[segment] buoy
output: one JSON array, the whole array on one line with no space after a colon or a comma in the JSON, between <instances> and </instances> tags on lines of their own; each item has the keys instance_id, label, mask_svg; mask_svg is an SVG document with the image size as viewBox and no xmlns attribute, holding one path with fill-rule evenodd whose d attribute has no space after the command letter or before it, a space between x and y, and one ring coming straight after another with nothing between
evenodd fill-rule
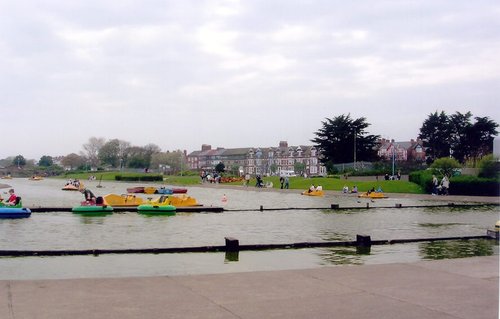
<instances>
[{"instance_id":1,"label":"buoy","mask_svg":"<svg viewBox=\"0 0 500 319\"><path fill-rule=\"evenodd\" d=\"M224 194L221 200L223 202L227 202L227 198L225 194Z\"/></svg>"}]
</instances>

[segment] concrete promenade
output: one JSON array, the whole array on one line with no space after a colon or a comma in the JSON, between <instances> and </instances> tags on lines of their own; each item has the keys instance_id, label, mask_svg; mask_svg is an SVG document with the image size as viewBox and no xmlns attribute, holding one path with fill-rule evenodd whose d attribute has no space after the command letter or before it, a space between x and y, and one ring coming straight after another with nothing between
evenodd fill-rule
<instances>
[{"instance_id":1,"label":"concrete promenade","mask_svg":"<svg viewBox=\"0 0 500 319\"><path fill-rule=\"evenodd\" d=\"M119 319L138 318L354 318L410 318L421 319L430 318L497 319L499 315L499 256L491 256L408 263L354 266L335 266L313 269L205 275L95 279L0 281L0 318L5 319L35 318L39 319L70 318L76 319L93 318Z\"/></svg>"}]
</instances>

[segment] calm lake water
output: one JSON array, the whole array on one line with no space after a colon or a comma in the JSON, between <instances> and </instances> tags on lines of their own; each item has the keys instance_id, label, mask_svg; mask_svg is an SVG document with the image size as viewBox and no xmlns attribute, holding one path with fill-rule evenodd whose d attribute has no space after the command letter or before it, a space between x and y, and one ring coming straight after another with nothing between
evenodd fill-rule
<instances>
[{"instance_id":1,"label":"calm lake water","mask_svg":"<svg viewBox=\"0 0 500 319\"><path fill-rule=\"evenodd\" d=\"M491 228L499 218L499 207L461 209L453 208L416 208L392 209L375 207L394 207L397 202L405 206L434 204L431 202L405 198L379 200L374 202L358 199L352 196L328 195L322 198L301 196L299 191L277 192L250 188L228 189L220 187L188 187L188 193L206 206L222 206L229 211L222 213L179 213L174 216L162 216L146 217L135 212L117 213L105 216L88 217L66 212L33 213L29 219L0 219L0 250L52 250L97 249L158 248L223 245L225 236L237 237L242 245L355 240L356 234L371 235L372 240L484 235L487 228ZM321 267L327 265L409 262L425 259L452 258L480 255L498 254L498 247L493 241L475 240L469 241L373 246L370 251L360 253L353 247L247 252L240 252L236 258L223 253L138 255L118 255L51 257L0 258L0 279L65 278L192 274ZM16 189L16 193L23 198L23 206L70 207L77 205L84 197L78 192L61 191L65 180L53 179L32 182L27 179L3 180ZM124 194L127 187L146 185L139 183L102 182L103 188L96 188L98 181L84 182L97 196L111 193ZM346 207L365 207L369 203L370 209L353 210L305 209L258 211L261 204L265 208L327 208L333 203ZM220 201L224 194L228 202ZM145 198L156 195L141 195Z\"/></svg>"}]
</instances>

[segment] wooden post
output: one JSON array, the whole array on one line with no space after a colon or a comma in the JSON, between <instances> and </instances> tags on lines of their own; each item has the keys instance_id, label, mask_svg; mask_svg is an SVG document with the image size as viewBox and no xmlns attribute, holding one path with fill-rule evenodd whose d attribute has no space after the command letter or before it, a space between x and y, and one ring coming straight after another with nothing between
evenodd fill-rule
<instances>
[{"instance_id":1,"label":"wooden post","mask_svg":"<svg viewBox=\"0 0 500 319\"><path fill-rule=\"evenodd\" d=\"M331 209L339 209L339 204L331 204Z\"/></svg>"},{"instance_id":2,"label":"wooden post","mask_svg":"<svg viewBox=\"0 0 500 319\"><path fill-rule=\"evenodd\" d=\"M232 237L225 237L225 244L226 252L238 252L239 250L239 240Z\"/></svg>"},{"instance_id":3,"label":"wooden post","mask_svg":"<svg viewBox=\"0 0 500 319\"><path fill-rule=\"evenodd\" d=\"M361 235L357 234L356 237L357 246L366 247L372 246L371 245L371 237L368 235Z\"/></svg>"},{"instance_id":4,"label":"wooden post","mask_svg":"<svg viewBox=\"0 0 500 319\"><path fill-rule=\"evenodd\" d=\"M264 210L263 205L260 205L260 211L262 212Z\"/></svg>"},{"instance_id":5,"label":"wooden post","mask_svg":"<svg viewBox=\"0 0 500 319\"><path fill-rule=\"evenodd\" d=\"M402 208L402 204L398 203L396 203L395 206L397 208Z\"/></svg>"},{"instance_id":6,"label":"wooden post","mask_svg":"<svg viewBox=\"0 0 500 319\"><path fill-rule=\"evenodd\" d=\"M369 208L369 203L366 203L366 208L369 209L370 207Z\"/></svg>"}]
</instances>

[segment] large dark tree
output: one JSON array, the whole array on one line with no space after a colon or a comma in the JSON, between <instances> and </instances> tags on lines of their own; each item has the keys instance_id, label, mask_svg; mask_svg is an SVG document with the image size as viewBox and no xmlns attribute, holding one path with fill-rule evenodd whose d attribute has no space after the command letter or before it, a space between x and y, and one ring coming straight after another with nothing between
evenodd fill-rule
<instances>
[{"instance_id":1,"label":"large dark tree","mask_svg":"<svg viewBox=\"0 0 500 319\"><path fill-rule=\"evenodd\" d=\"M113 167L118 167L119 163L119 161L120 143L118 139L113 139L104 143L98 152L98 157L101 162L105 164L107 164Z\"/></svg>"},{"instance_id":2,"label":"large dark tree","mask_svg":"<svg viewBox=\"0 0 500 319\"><path fill-rule=\"evenodd\" d=\"M475 117L475 123L471 121L472 115L470 112L463 114L459 112L449 116L443 111L437 112L430 114L421 127L419 137L423 141L426 148L426 153L433 159L444 157L451 155L456 159L462 163L469 159L476 160L487 154L492 152L494 138L498 133L496 129L499 125L487 117Z\"/></svg>"},{"instance_id":3,"label":"large dark tree","mask_svg":"<svg viewBox=\"0 0 500 319\"><path fill-rule=\"evenodd\" d=\"M448 117L449 121L448 133L449 143L449 148L451 151L453 157L462 163L470 152L469 137L470 131L472 127L471 119L472 115L470 112L464 114L457 112Z\"/></svg>"},{"instance_id":4,"label":"large dark tree","mask_svg":"<svg viewBox=\"0 0 500 319\"><path fill-rule=\"evenodd\" d=\"M469 131L468 138L469 147L470 152L469 157L476 160L488 154L493 153L493 143L494 139L498 134L497 129L499 125L495 122L487 117L475 117L476 122L472 125Z\"/></svg>"},{"instance_id":5,"label":"large dark tree","mask_svg":"<svg viewBox=\"0 0 500 319\"><path fill-rule=\"evenodd\" d=\"M53 160L54 159L50 156L45 155L40 158L38 165L44 167L49 167L53 165L54 164Z\"/></svg>"},{"instance_id":6,"label":"large dark tree","mask_svg":"<svg viewBox=\"0 0 500 319\"><path fill-rule=\"evenodd\" d=\"M451 147L450 142L450 126L448 117L443 110L441 113L436 112L431 114L424 122L420 130L419 138L423 141L423 146L426 147L426 154L434 159L449 156L449 152Z\"/></svg>"},{"instance_id":7,"label":"large dark tree","mask_svg":"<svg viewBox=\"0 0 500 319\"><path fill-rule=\"evenodd\" d=\"M12 164L17 166L18 167L22 167L26 165L26 160L22 155L18 155L12 160Z\"/></svg>"},{"instance_id":8,"label":"large dark tree","mask_svg":"<svg viewBox=\"0 0 500 319\"><path fill-rule=\"evenodd\" d=\"M321 162L329 167L331 164L348 163L358 161L371 161L377 159L377 152L375 147L380 136L376 135L368 135L365 130L369 125L364 117L353 119L349 115L342 115L322 121L322 128L315 132L316 138L311 140L320 151L322 155Z\"/></svg>"}]
</instances>

